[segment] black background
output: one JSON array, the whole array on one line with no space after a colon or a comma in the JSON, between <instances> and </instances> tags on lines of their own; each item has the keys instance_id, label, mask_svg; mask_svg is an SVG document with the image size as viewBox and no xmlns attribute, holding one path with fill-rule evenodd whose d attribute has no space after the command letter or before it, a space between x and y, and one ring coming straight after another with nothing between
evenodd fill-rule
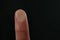
<instances>
[{"instance_id":1,"label":"black background","mask_svg":"<svg viewBox=\"0 0 60 40\"><path fill-rule=\"evenodd\" d=\"M0 3L0 28L1 26L0 30L1 28L0 35L1 35L0 40L15 40L14 26L14 15L16 10L18 9L22 9L26 11L28 18L29 23L30 35L31 40L60 40L60 34L59 36L60 32L60 1L58 0L1 0Z\"/></svg>"}]
</instances>

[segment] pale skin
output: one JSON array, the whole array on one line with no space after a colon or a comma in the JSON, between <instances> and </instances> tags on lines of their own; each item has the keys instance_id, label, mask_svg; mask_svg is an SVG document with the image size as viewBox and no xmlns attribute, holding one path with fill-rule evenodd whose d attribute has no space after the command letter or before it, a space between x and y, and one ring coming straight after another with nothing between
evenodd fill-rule
<instances>
[{"instance_id":1,"label":"pale skin","mask_svg":"<svg viewBox=\"0 0 60 40\"><path fill-rule=\"evenodd\" d=\"M25 11L21 9L20 9L16 11L15 14L15 30L16 40L30 40L29 32L29 28L27 16Z\"/></svg>"}]
</instances>

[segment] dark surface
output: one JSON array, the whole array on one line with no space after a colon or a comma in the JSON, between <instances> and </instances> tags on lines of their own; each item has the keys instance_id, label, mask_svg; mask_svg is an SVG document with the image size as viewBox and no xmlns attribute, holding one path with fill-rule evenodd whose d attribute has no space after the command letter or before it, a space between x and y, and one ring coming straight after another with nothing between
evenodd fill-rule
<instances>
[{"instance_id":1,"label":"dark surface","mask_svg":"<svg viewBox=\"0 0 60 40\"><path fill-rule=\"evenodd\" d=\"M34 1L30 0L3 0L1 1L0 2L0 8L1 6L0 11L1 9L0 14L0 25L1 29L0 27L1 31L0 30L1 35L0 33L1 37L0 40L15 40L14 26L14 15L16 10L19 9L24 9L26 11L28 18L29 22L30 34L31 40L60 40L60 36L59 38L60 34L59 36L60 32L60 1L58 0L53 0L55 1L51 0L47 1L49 0L32 0Z\"/></svg>"}]
</instances>

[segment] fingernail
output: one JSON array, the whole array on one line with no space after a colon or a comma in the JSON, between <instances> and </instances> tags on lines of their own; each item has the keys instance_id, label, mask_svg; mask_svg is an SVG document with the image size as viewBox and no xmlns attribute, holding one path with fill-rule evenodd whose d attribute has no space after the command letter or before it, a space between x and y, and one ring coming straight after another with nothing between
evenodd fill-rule
<instances>
[{"instance_id":1,"label":"fingernail","mask_svg":"<svg viewBox=\"0 0 60 40\"><path fill-rule=\"evenodd\" d=\"M25 11L24 11L21 9L20 9L16 11L15 14L16 17L18 21L22 22L26 19L26 15Z\"/></svg>"}]
</instances>

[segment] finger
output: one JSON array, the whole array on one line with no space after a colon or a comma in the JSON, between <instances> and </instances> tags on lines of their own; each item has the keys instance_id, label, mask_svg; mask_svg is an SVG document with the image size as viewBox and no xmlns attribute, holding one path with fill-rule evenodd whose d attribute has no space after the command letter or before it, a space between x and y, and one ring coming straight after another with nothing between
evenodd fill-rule
<instances>
[{"instance_id":1,"label":"finger","mask_svg":"<svg viewBox=\"0 0 60 40\"><path fill-rule=\"evenodd\" d=\"M29 30L28 25L27 16L25 12L26 11L24 11L21 9L20 9L16 11L15 14L15 30L16 36L16 40L30 40L29 34Z\"/></svg>"}]
</instances>

